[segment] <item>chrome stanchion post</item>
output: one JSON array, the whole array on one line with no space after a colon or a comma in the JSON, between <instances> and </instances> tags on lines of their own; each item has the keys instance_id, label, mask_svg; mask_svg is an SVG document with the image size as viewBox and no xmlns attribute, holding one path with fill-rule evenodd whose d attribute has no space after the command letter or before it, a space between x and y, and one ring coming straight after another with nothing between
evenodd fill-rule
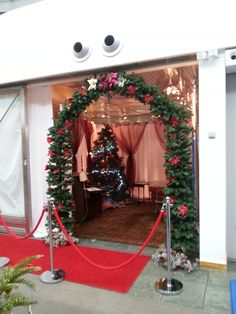
<instances>
[{"instance_id":1,"label":"chrome stanchion post","mask_svg":"<svg viewBox=\"0 0 236 314\"><path fill-rule=\"evenodd\" d=\"M79 174L79 179L81 183L82 181L83 186L83 190L85 205L85 213L83 217L80 222L81 225L87 217L88 213L88 203L87 199L88 195L87 195L85 182L88 180L87 173L82 169L80 173Z\"/></svg>"},{"instance_id":2,"label":"chrome stanchion post","mask_svg":"<svg viewBox=\"0 0 236 314\"><path fill-rule=\"evenodd\" d=\"M50 261L50 272L49 270L42 273L40 277L40 281L44 283L51 284L58 283L64 280L65 272L64 270L55 270L54 267L53 248L52 226L52 205L50 200L48 200L48 213L49 237L49 241Z\"/></svg>"},{"instance_id":3,"label":"chrome stanchion post","mask_svg":"<svg viewBox=\"0 0 236 314\"><path fill-rule=\"evenodd\" d=\"M170 215L171 217L170 210L170 206L171 206L169 197L166 197L166 204L163 205L165 206L167 213L167 277L164 277L160 279L155 282L155 287L158 292L162 294L169 295L175 295L181 293L183 289L183 284L179 281L175 279L172 278L171 271L171 224Z\"/></svg>"}]
</instances>

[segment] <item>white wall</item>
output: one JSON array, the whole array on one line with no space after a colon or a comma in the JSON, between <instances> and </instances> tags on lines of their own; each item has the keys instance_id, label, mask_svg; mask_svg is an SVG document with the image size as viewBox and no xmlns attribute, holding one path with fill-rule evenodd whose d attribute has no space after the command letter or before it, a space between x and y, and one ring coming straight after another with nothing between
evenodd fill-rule
<instances>
[{"instance_id":1,"label":"white wall","mask_svg":"<svg viewBox=\"0 0 236 314\"><path fill-rule=\"evenodd\" d=\"M125 7L118 1L103 0L97 1L67 0L44 0L28 6L7 12L0 17L1 38L0 43L0 84L56 75L89 71L93 73L95 69L103 69L109 67L143 62L184 55L206 50L225 47L231 47L236 45L235 34L235 10L236 2L231 0L207 1L202 4L193 0L169 1L161 1L151 0L147 2L139 1L126 1ZM103 55L101 47L105 37L110 34L122 40L124 45L120 53L111 58ZM92 48L91 56L84 62L75 62L72 52L73 44L78 41L87 44ZM222 24L222 17L227 17Z\"/></svg>"},{"instance_id":2,"label":"white wall","mask_svg":"<svg viewBox=\"0 0 236 314\"><path fill-rule=\"evenodd\" d=\"M200 203L200 261L227 265L226 252L226 98L225 79L226 75L225 70L225 62L224 53L217 57L199 61L199 132L199 169ZM212 134L216 138L209 138Z\"/></svg>"},{"instance_id":3,"label":"white wall","mask_svg":"<svg viewBox=\"0 0 236 314\"><path fill-rule=\"evenodd\" d=\"M226 186L227 203L227 225L227 256L228 258L236 260L236 241L235 243L236 235L236 195L235 191L236 187L236 162L235 164L236 156L236 100L236 74L227 75L227 90L226 88L227 96L226 118L227 124L227 181Z\"/></svg>"},{"instance_id":4,"label":"white wall","mask_svg":"<svg viewBox=\"0 0 236 314\"><path fill-rule=\"evenodd\" d=\"M47 200L46 194L47 188L46 177L47 173L44 169L48 161L48 153L47 132L48 128L52 126L52 104L50 87L44 86L33 86L27 88L27 98L29 121L29 138L30 160L31 186L31 195L32 217L32 227L34 227L37 222L42 210L44 204ZM34 235L39 236L45 234L45 218Z\"/></svg>"},{"instance_id":5,"label":"white wall","mask_svg":"<svg viewBox=\"0 0 236 314\"><path fill-rule=\"evenodd\" d=\"M1 0L0 3L0 12L7 12L7 11L27 5L40 1L41 0Z\"/></svg>"}]
</instances>

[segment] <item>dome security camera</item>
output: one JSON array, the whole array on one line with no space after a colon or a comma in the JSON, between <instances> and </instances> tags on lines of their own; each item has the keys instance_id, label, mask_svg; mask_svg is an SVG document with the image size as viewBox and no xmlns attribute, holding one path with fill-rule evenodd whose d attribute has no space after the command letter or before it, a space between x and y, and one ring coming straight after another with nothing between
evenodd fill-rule
<instances>
[{"instance_id":1,"label":"dome security camera","mask_svg":"<svg viewBox=\"0 0 236 314\"><path fill-rule=\"evenodd\" d=\"M103 50L103 54L107 56L113 56L119 53L122 48L123 45L121 41L117 39L112 35L107 35L105 38L102 46Z\"/></svg>"},{"instance_id":2,"label":"dome security camera","mask_svg":"<svg viewBox=\"0 0 236 314\"><path fill-rule=\"evenodd\" d=\"M90 55L91 54L91 50L88 46L84 45L80 42L76 42L73 46L73 52L74 56L76 59L76 61L81 62L85 61Z\"/></svg>"},{"instance_id":3,"label":"dome security camera","mask_svg":"<svg viewBox=\"0 0 236 314\"><path fill-rule=\"evenodd\" d=\"M236 59L236 50L234 51L230 54L230 56L231 60L235 61Z\"/></svg>"}]
</instances>

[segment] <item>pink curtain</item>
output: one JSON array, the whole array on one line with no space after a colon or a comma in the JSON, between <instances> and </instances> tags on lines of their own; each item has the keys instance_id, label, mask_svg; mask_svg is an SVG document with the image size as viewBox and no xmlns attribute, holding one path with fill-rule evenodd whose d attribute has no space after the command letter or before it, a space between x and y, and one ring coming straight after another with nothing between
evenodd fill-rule
<instances>
[{"instance_id":1,"label":"pink curtain","mask_svg":"<svg viewBox=\"0 0 236 314\"><path fill-rule=\"evenodd\" d=\"M73 159L73 172L77 172L77 163L76 154L84 136L85 136L88 153L91 151L91 136L93 132L93 128L92 123L84 119L80 115L75 121L72 130L72 139ZM89 153L88 156L90 156ZM88 161L89 163L89 158Z\"/></svg>"},{"instance_id":2,"label":"pink curtain","mask_svg":"<svg viewBox=\"0 0 236 314\"><path fill-rule=\"evenodd\" d=\"M147 124L134 123L134 124L121 125L117 125L112 128L113 132L116 137L118 145L128 156L126 166L126 174L128 181L129 185L131 186L135 183L136 171L135 157L134 156L137 151L144 133Z\"/></svg>"},{"instance_id":3,"label":"pink curtain","mask_svg":"<svg viewBox=\"0 0 236 314\"><path fill-rule=\"evenodd\" d=\"M73 156L72 160L73 166L73 172L77 172L77 161L76 156L75 156L80 145L82 141L83 135L84 137L84 132L82 126L82 120L84 120L80 117L78 117L75 121L72 128L72 144Z\"/></svg>"},{"instance_id":4,"label":"pink curtain","mask_svg":"<svg viewBox=\"0 0 236 314\"><path fill-rule=\"evenodd\" d=\"M91 155L89 154L91 151L91 138L94 131L93 126L91 122L87 120L84 120L84 131L86 142L88 154L87 157L87 167L88 169L91 163Z\"/></svg>"},{"instance_id":5,"label":"pink curtain","mask_svg":"<svg viewBox=\"0 0 236 314\"><path fill-rule=\"evenodd\" d=\"M166 141L165 134L164 125L162 121L161 120L157 120L157 121L153 123L154 128L155 130L156 136L162 148L165 149L165 145Z\"/></svg>"}]
</instances>

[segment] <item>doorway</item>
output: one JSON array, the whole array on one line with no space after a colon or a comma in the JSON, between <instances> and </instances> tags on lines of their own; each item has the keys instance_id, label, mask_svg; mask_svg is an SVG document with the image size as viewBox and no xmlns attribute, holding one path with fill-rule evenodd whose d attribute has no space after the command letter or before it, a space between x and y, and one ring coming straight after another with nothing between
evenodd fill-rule
<instances>
[{"instance_id":1,"label":"doorway","mask_svg":"<svg viewBox=\"0 0 236 314\"><path fill-rule=\"evenodd\" d=\"M176 65L172 68L159 69L154 67L141 70L135 70L134 73L143 77L147 84L151 86L156 85L177 102L181 104L188 105L189 110L192 110L193 114L192 124L194 127L195 133L197 133L196 126L198 125L197 112L197 101L196 97L197 83L197 69L196 62L190 65L188 64ZM155 118L146 106L131 99L124 99L120 97L112 97L112 99L100 99L95 103L90 105L83 114L83 117L92 122L98 126L102 124L103 122L118 123L122 125L129 123L149 123ZM81 86L81 81L77 80L63 82L51 85L54 117L55 115L56 117L61 106L65 99L70 97L76 91L80 90ZM77 164L82 168L77 170L78 174L82 169L86 168L85 162L87 153L86 146L83 150L85 154L84 158L82 150L78 155ZM144 177L138 176L136 181L152 183L154 179L149 176ZM197 160L197 140L195 136L193 148L193 158L196 163ZM196 195L197 185L193 183L193 190ZM193 171L197 174L197 167L193 167ZM143 159L144 152L149 150L142 150L141 153ZM147 198L149 195L148 191L146 196ZM82 149L82 140L80 147ZM143 170L143 163L142 161L142 172ZM115 225L111 223L112 228ZM151 148L153 151L153 144Z\"/></svg>"}]
</instances>

